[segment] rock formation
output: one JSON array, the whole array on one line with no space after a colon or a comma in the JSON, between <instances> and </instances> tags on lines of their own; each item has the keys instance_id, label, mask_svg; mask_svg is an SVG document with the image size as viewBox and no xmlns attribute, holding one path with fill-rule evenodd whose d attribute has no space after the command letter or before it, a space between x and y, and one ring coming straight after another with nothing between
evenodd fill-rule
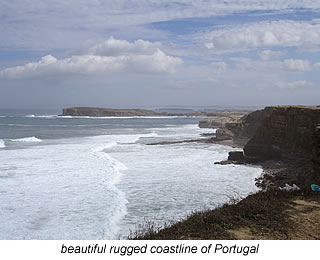
<instances>
[{"instance_id":1,"label":"rock formation","mask_svg":"<svg viewBox=\"0 0 320 260\"><path fill-rule=\"evenodd\" d=\"M251 112L252 111L244 110L218 110L220 111L213 112L209 112L204 115L209 116L209 118L204 119L199 122L199 127L202 128L218 128L228 123L236 122L242 117L247 114Z\"/></svg>"},{"instance_id":2,"label":"rock formation","mask_svg":"<svg viewBox=\"0 0 320 260\"><path fill-rule=\"evenodd\" d=\"M310 183L320 184L320 107L290 106L281 106L277 107L267 107L263 110L256 111L245 116L235 123L227 123L217 130L217 138L232 138L233 142L249 140L244 146L244 152L230 152L228 160L215 163L220 164L228 164L233 163L237 164L248 163L253 163L262 165L264 169L264 175L258 179L257 185L263 188L282 187L287 184L291 185L296 184L306 192L310 192Z\"/></svg>"},{"instance_id":3,"label":"rock formation","mask_svg":"<svg viewBox=\"0 0 320 260\"><path fill-rule=\"evenodd\" d=\"M267 107L263 110L261 122L254 135L244 147L245 156L253 157L261 159L271 159L286 155L302 157L303 158L310 158L313 147L313 138L316 134L316 128L320 121L320 107L288 106L283 106L281 107Z\"/></svg>"},{"instance_id":4,"label":"rock formation","mask_svg":"<svg viewBox=\"0 0 320 260\"><path fill-rule=\"evenodd\" d=\"M117 117L138 116L164 116L168 115L167 113L163 112L155 112L151 110L141 109L116 109L104 108L84 107L74 107L70 108L64 108L63 111L63 116L80 116L101 117Z\"/></svg>"},{"instance_id":5,"label":"rock formation","mask_svg":"<svg viewBox=\"0 0 320 260\"><path fill-rule=\"evenodd\" d=\"M207 112L195 111L191 109L177 109L171 112L166 112L157 110L153 111L154 110L140 109L115 109L107 108L85 107L73 107L69 108L64 108L62 116L79 116L102 117L120 117L143 116L210 116L218 114L220 115L220 112ZM234 113L230 111L224 111L223 113L232 115ZM240 112L235 112L236 114ZM240 115L237 116L240 117ZM221 126L221 124L218 125ZM221 117L220 120L221 122Z\"/></svg>"},{"instance_id":6,"label":"rock formation","mask_svg":"<svg viewBox=\"0 0 320 260\"><path fill-rule=\"evenodd\" d=\"M312 148L313 146L312 153L312 177L315 182L319 184L320 184L320 126L319 124L316 128L316 131L314 132L313 139Z\"/></svg>"},{"instance_id":7,"label":"rock formation","mask_svg":"<svg viewBox=\"0 0 320 260\"><path fill-rule=\"evenodd\" d=\"M217 128L215 141L219 142L226 140L232 140L235 145L239 146L243 146L254 134L256 130L260 124L265 110L258 110L250 113L247 111L234 111L233 115L229 110L227 114L221 112L220 114L215 116L215 117L202 120L199 123L199 127L208 128Z\"/></svg>"}]
</instances>

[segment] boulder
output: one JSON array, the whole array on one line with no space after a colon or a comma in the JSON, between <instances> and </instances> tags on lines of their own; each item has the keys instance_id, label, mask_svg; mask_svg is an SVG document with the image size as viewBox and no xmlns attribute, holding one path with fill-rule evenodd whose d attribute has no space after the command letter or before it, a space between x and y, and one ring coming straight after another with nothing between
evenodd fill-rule
<instances>
[{"instance_id":1,"label":"boulder","mask_svg":"<svg viewBox=\"0 0 320 260\"><path fill-rule=\"evenodd\" d=\"M230 152L229 153L228 160L235 161L244 161L244 156L243 151L232 151Z\"/></svg>"},{"instance_id":2,"label":"boulder","mask_svg":"<svg viewBox=\"0 0 320 260\"><path fill-rule=\"evenodd\" d=\"M213 163L215 164L226 165L234 163L230 160L225 160L223 161Z\"/></svg>"}]
</instances>

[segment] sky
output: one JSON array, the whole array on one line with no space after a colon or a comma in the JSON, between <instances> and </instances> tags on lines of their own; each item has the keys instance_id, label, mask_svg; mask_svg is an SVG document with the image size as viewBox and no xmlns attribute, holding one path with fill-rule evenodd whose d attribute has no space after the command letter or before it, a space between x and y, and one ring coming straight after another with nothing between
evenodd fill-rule
<instances>
[{"instance_id":1,"label":"sky","mask_svg":"<svg viewBox=\"0 0 320 260\"><path fill-rule=\"evenodd\" d=\"M175 1L143 0L104 0L0 0L0 108L58 108L74 106L92 106L118 108L153 108L179 106L186 107L297 105L320 105L320 0L179 0Z\"/></svg>"}]
</instances>

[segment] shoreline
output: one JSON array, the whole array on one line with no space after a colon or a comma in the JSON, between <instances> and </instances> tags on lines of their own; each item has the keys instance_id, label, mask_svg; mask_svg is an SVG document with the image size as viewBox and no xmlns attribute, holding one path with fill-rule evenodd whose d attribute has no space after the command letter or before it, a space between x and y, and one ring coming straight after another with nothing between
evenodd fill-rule
<instances>
[{"instance_id":1,"label":"shoreline","mask_svg":"<svg viewBox=\"0 0 320 260\"><path fill-rule=\"evenodd\" d=\"M216 144L228 146L232 148L237 148L242 149L243 147L234 143L232 140L216 140L213 138L198 138L196 139L185 140L173 141L164 141L152 143L148 143L145 145L167 145L185 143L199 143Z\"/></svg>"},{"instance_id":2,"label":"shoreline","mask_svg":"<svg viewBox=\"0 0 320 260\"><path fill-rule=\"evenodd\" d=\"M287 184L291 186L294 184L297 184L299 177L301 178L301 170L306 171L311 171L311 160L309 163L306 158L300 158L296 156L288 156L276 159L271 159L253 163L245 163L236 161L226 160L213 163L222 165L229 164L233 164L237 165L242 164L262 167L262 172L260 176L255 179L255 185L263 191L270 189L278 189L282 188ZM168 145L186 143L217 144L227 146L231 148L238 148L242 150L243 146L237 144L232 140L216 140L213 138L199 138L197 139L184 140L174 141L165 141L152 143L148 143L145 145Z\"/></svg>"},{"instance_id":3,"label":"shoreline","mask_svg":"<svg viewBox=\"0 0 320 260\"><path fill-rule=\"evenodd\" d=\"M191 140L196 142L220 144L241 149L241 151L230 154L228 159L219 164L245 164L261 166L263 170L260 177L255 179L255 183L261 190L238 201L232 201L220 207L210 210L195 212L185 219L166 227L155 230L149 226L135 232L129 239L207 239L212 240L237 239L241 240L256 239L320 239L320 198L318 193L311 190L310 183L318 183L319 156L320 128L319 122L313 114L314 110L310 108L292 106L294 107L269 107L264 110L256 111L244 117L238 122L227 123L216 130L219 135L218 141L213 138L205 140ZM178 142L162 142L153 144L172 144ZM284 138L281 133L286 133L291 139ZM301 129L302 121L305 125L303 133ZM287 117L299 119L286 121ZM309 120L313 120L311 125ZM178 141L182 143L186 141Z\"/></svg>"}]
</instances>

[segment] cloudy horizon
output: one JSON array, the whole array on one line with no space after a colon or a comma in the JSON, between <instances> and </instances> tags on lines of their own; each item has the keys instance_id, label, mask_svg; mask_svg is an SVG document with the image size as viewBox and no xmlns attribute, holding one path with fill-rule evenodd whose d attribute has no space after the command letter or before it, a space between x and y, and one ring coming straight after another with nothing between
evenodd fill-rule
<instances>
[{"instance_id":1,"label":"cloudy horizon","mask_svg":"<svg viewBox=\"0 0 320 260\"><path fill-rule=\"evenodd\" d=\"M0 3L0 26L2 34L0 42L0 108L57 108L73 106L126 107L160 107L177 106L184 107L244 106L291 105L319 105L320 89L319 79L320 67L320 2L308 0L302 2L297 0L264 1L260 0L198 1L187 0L173 1L162 1L148 0L133 2L128 0L114 1L60 1L35 1L5 0Z\"/></svg>"}]
</instances>

